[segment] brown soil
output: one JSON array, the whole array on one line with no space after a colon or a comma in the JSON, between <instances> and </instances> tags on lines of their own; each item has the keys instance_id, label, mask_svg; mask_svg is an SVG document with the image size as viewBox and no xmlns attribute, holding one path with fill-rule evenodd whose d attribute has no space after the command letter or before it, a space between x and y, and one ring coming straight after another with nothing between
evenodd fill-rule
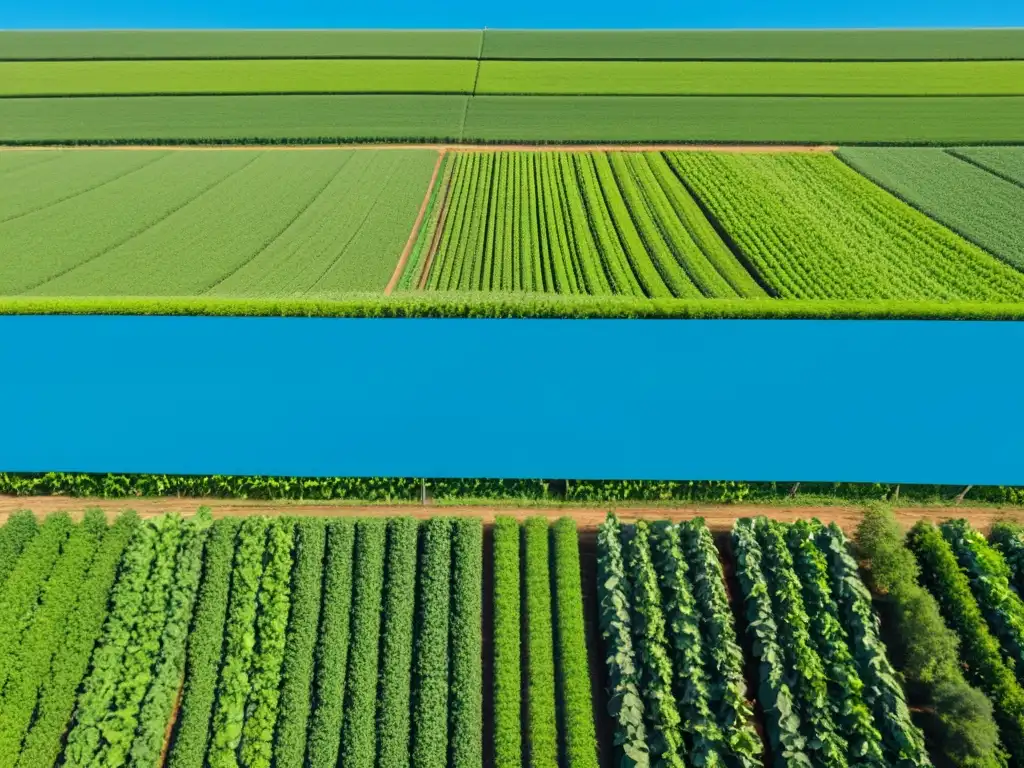
<instances>
[{"instance_id":1,"label":"brown soil","mask_svg":"<svg viewBox=\"0 0 1024 768\"><path fill-rule=\"evenodd\" d=\"M102 509L110 515L131 508L144 517L175 511L189 513L201 506L210 506L214 517L260 514L267 515L352 516L413 516L421 519L441 515L470 516L482 518L485 523L493 522L494 516L505 515L521 519L533 516L544 516L552 520L564 516L574 517L580 530L595 530L605 518L607 507L532 507L436 505L357 505L342 503L307 503L251 500L174 498L92 499L52 496L26 497L0 496L0 524L13 512L29 508L39 514L62 510L81 516L87 509ZM627 521L637 519L681 520L701 516L713 532L729 531L739 517L763 515L773 519L790 522L815 516L825 522L835 522L850 532L860 519L860 508L855 506L697 505L675 507L661 506L625 506L617 509L620 518ZM999 519L1014 519L1024 522L1024 509L1012 507L911 507L897 507L897 517L907 528L920 519L938 521L954 517L967 518L974 527L985 530Z\"/></svg>"},{"instance_id":2,"label":"brown soil","mask_svg":"<svg viewBox=\"0 0 1024 768\"><path fill-rule=\"evenodd\" d=\"M787 152L834 152L838 146L826 145L653 144L636 145L630 144L568 144L564 145L552 144L533 145L529 144L412 144L390 143L385 144L363 143L358 144L292 145L116 145L92 146L86 145L64 146L60 145L36 146L0 146L0 151L27 151L50 150L73 151L256 151L314 151L343 149L360 150L401 150L418 149L440 151L471 152L526 151L555 152L570 151L614 151L633 152L656 151L714 151L736 153L764 152L768 153Z\"/></svg>"},{"instance_id":3,"label":"brown soil","mask_svg":"<svg viewBox=\"0 0 1024 768\"><path fill-rule=\"evenodd\" d=\"M401 254L393 274L385 289L385 295L390 295L398 283L404 271L420 230L444 157L445 149L440 149L438 155L431 178L428 184L416 219L413 225L407 242Z\"/></svg>"},{"instance_id":4,"label":"brown soil","mask_svg":"<svg viewBox=\"0 0 1024 768\"><path fill-rule=\"evenodd\" d=\"M180 682L171 714L168 721L164 736L164 741L158 766L163 766L167 764L167 757L171 742L171 738L179 714L183 696L184 680L184 676Z\"/></svg>"}]
</instances>

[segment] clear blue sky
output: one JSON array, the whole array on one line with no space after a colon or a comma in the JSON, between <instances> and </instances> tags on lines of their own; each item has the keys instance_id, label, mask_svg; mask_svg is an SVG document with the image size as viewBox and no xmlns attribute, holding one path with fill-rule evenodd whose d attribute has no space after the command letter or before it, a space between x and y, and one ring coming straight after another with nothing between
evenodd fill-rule
<instances>
[{"instance_id":1,"label":"clear blue sky","mask_svg":"<svg viewBox=\"0 0 1024 768\"><path fill-rule=\"evenodd\" d=\"M94 0L0 0L0 29L179 28L478 28L483 26L503 28L755 28L1024 26L1024 1L1011 0L861 0L840 3L817 0L723 0L698 4L681 0L646 0L637 3L614 0L447 0L441 3L412 0L261 0L247 2L208 0Z\"/></svg>"}]
</instances>

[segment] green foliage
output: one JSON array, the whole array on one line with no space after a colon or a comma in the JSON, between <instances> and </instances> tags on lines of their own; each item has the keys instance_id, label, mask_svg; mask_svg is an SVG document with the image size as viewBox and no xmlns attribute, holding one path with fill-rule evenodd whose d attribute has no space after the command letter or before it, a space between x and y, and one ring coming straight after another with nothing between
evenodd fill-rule
<instances>
[{"instance_id":1,"label":"green foliage","mask_svg":"<svg viewBox=\"0 0 1024 768\"><path fill-rule=\"evenodd\" d=\"M946 150L951 154L988 171L1005 180L1018 185L1024 185L1024 147L962 147Z\"/></svg>"},{"instance_id":2,"label":"green foliage","mask_svg":"<svg viewBox=\"0 0 1024 768\"><path fill-rule=\"evenodd\" d=\"M795 571L801 586L801 595L808 615L812 643L822 661L828 686L828 706L838 734L847 743L846 756L850 764L879 767L902 764L896 761L887 762L883 756L881 735L865 700L871 695L871 689L867 690L855 663L848 634L840 621L830 581L830 569L824 553L816 546L815 535L820 529L818 522L798 521L785 530Z\"/></svg>"},{"instance_id":3,"label":"green foliage","mask_svg":"<svg viewBox=\"0 0 1024 768\"><path fill-rule=\"evenodd\" d=\"M351 519L342 518L329 522L327 529L326 560L324 572L323 605L318 642L316 648L316 672L312 714L308 739L308 764L310 768L336 768L340 747L350 639L350 610L352 601L354 570L353 555L355 536L355 525Z\"/></svg>"},{"instance_id":4,"label":"green foliage","mask_svg":"<svg viewBox=\"0 0 1024 768\"><path fill-rule=\"evenodd\" d=\"M521 659L520 526L514 518L497 516L493 526L493 592L494 620L493 639L494 651L493 668L494 762L496 768L522 768L521 681Z\"/></svg>"},{"instance_id":5,"label":"green foliage","mask_svg":"<svg viewBox=\"0 0 1024 768\"><path fill-rule=\"evenodd\" d=\"M64 735L73 712L79 687L86 675L96 639L101 633L108 611L108 601L118 573L118 566L130 540L134 541L139 522L135 513L122 513L104 535L85 577L75 587L75 594L57 635L57 641L46 678L42 680L33 720L26 734L16 765L20 768L37 768L44 765L55 765L63 745ZM125 597L116 589L114 606L121 606ZM98 654L96 660L100 661L103 656Z\"/></svg>"},{"instance_id":6,"label":"green foliage","mask_svg":"<svg viewBox=\"0 0 1024 768\"><path fill-rule=\"evenodd\" d=\"M570 517L563 517L556 522L552 530L556 632L556 666L558 670L564 723L563 729L565 764L569 768L597 768L597 745L592 705L590 675L587 649L579 547L575 521Z\"/></svg>"},{"instance_id":7,"label":"green foliage","mask_svg":"<svg viewBox=\"0 0 1024 768\"><path fill-rule=\"evenodd\" d=\"M250 686L239 754L243 765L249 768L271 768L274 727L278 717L278 706L280 698L281 672L287 640L287 630L290 605L290 584L293 561L294 521L278 519L269 524L264 569L260 585L256 626L257 642L250 675Z\"/></svg>"},{"instance_id":8,"label":"green foliage","mask_svg":"<svg viewBox=\"0 0 1024 768\"><path fill-rule=\"evenodd\" d=\"M907 538L908 545L917 557L925 584L939 602L945 620L959 635L961 642L961 657L967 665L970 679L989 696L993 704L995 719L999 726L1002 743L1016 763L1024 760L1024 693L1014 677L1012 669L1002 659L998 642L990 633L977 602L972 594L968 576L960 569L953 551L938 529L922 520L912 528Z\"/></svg>"},{"instance_id":9,"label":"green foliage","mask_svg":"<svg viewBox=\"0 0 1024 768\"><path fill-rule=\"evenodd\" d=\"M34 515L29 511L21 511L12 514L0 529L0 596L7 578L14 569L18 558L25 547L38 531L38 524Z\"/></svg>"},{"instance_id":10,"label":"green foliage","mask_svg":"<svg viewBox=\"0 0 1024 768\"><path fill-rule=\"evenodd\" d=\"M901 683L889 660L885 644L881 639L879 619L873 610L871 596L860 577L857 564L849 551L845 536L836 524L826 527L797 524L794 529L799 537L814 535L814 543L827 560L827 571L831 578L829 587L838 609L837 615L847 636L859 676L864 684L864 699L874 714L874 721L881 733L889 765L919 768L932 765L926 750L923 734L913 723ZM799 545L808 560L821 562L803 538ZM897 529L889 540L899 544L901 535ZM876 534L875 543L884 549L887 545Z\"/></svg>"},{"instance_id":11,"label":"green foliage","mask_svg":"<svg viewBox=\"0 0 1024 768\"><path fill-rule=\"evenodd\" d=\"M279 708L274 741L274 764L280 768L303 768L314 675L314 656L321 610L323 565L326 545L326 526L321 518L298 518L295 522L295 565L291 582L290 606L283 666Z\"/></svg>"},{"instance_id":12,"label":"green foliage","mask_svg":"<svg viewBox=\"0 0 1024 768\"><path fill-rule=\"evenodd\" d=\"M618 768L647 768L651 761L644 718L644 703L640 692L641 673L633 638L629 579L626 570L621 537L621 527L614 513L610 512L598 532L598 593L600 604L600 627L605 646L606 662L608 669L608 712L615 722L614 742L618 753Z\"/></svg>"},{"instance_id":13,"label":"green foliage","mask_svg":"<svg viewBox=\"0 0 1024 768\"><path fill-rule=\"evenodd\" d=\"M11 669L0 702L0 765L15 766L25 733L31 724L39 691L48 678L52 659L61 650L62 630L75 601L75 595L83 580L106 530L106 522L103 512L94 511L86 514L84 522L73 528L51 573L41 591L39 605L18 646L13 649ZM16 527L23 524L15 520Z\"/></svg>"},{"instance_id":14,"label":"green foliage","mask_svg":"<svg viewBox=\"0 0 1024 768\"><path fill-rule=\"evenodd\" d=\"M453 520L452 565L452 593L450 627L451 674L449 692L451 753L450 764L453 768L478 768L482 763L482 737L483 727L482 704L482 643L481 620L482 609L483 527L479 519L458 517Z\"/></svg>"},{"instance_id":15,"label":"green foliage","mask_svg":"<svg viewBox=\"0 0 1024 768\"><path fill-rule=\"evenodd\" d=\"M803 732L799 707L794 692L797 681L787 660L787 655L781 641L781 617L777 617L766 575L766 561L758 539L755 521L744 517L735 523L732 533L732 543L737 565L737 575L744 597L747 632L752 638L752 653L759 661L759 677L758 698L764 710L769 741L777 768L810 768L813 764L808 753L818 742L809 742Z\"/></svg>"},{"instance_id":16,"label":"green foliage","mask_svg":"<svg viewBox=\"0 0 1024 768\"><path fill-rule=\"evenodd\" d=\"M72 528L71 518L65 513L55 513L48 516L38 535L28 542L10 574L0 597L0 690L14 669L19 644L23 634L28 628L34 615L39 597L59 557L61 548L64 544Z\"/></svg>"},{"instance_id":17,"label":"green foliage","mask_svg":"<svg viewBox=\"0 0 1024 768\"><path fill-rule=\"evenodd\" d=\"M352 768L374 768L376 747L375 712L377 697L382 601L387 528L385 519L371 518L357 522L354 562L351 630L345 700L344 723L341 748L341 763Z\"/></svg>"},{"instance_id":18,"label":"green foliage","mask_svg":"<svg viewBox=\"0 0 1024 768\"><path fill-rule=\"evenodd\" d=\"M700 620L689 581L689 567L682 551L679 527L668 523L661 523L654 526L651 541L654 564L660 585L666 625L666 638L673 668L673 691L679 708L682 729L687 739L689 757L695 765L716 768L724 766L727 747L722 730L712 712L709 679L704 667L705 643L701 633ZM737 754L734 758L747 768L752 768L757 756L751 743L749 752Z\"/></svg>"},{"instance_id":19,"label":"green foliage","mask_svg":"<svg viewBox=\"0 0 1024 768\"><path fill-rule=\"evenodd\" d=\"M180 524L180 543L166 610L166 620L159 643L160 650L155 662L153 676L138 714L138 727L131 748L129 763L134 768L148 768L160 764L165 742L165 734L181 685L186 663L186 646L202 570L204 545L212 522L209 510L203 507L195 516Z\"/></svg>"},{"instance_id":20,"label":"green foliage","mask_svg":"<svg viewBox=\"0 0 1024 768\"><path fill-rule=\"evenodd\" d=\"M558 736L557 732L554 646L549 558L549 526L546 517L530 517L524 525L525 551L524 574L525 583L527 678L528 741L529 747L528 761L530 768L552 768L558 765Z\"/></svg>"},{"instance_id":21,"label":"green foliage","mask_svg":"<svg viewBox=\"0 0 1024 768\"><path fill-rule=\"evenodd\" d=\"M98 761L100 752L106 745L102 726L112 711L131 655L138 657L143 648L133 641L147 602L150 576L156 564L159 530L149 520L139 525L125 553L111 599L110 613L93 654L90 671L83 684L63 754L64 764L70 766L88 766ZM114 733L122 737L119 746L126 742L124 731L115 727Z\"/></svg>"},{"instance_id":22,"label":"green foliage","mask_svg":"<svg viewBox=\"0 0 1024 768\"><path fill-rule=\"evenodd\" d=\"M212 739L207 758L210 768L238 768L238 748L242 738L248 697L252 684L253 663L257 638L258 597L264 570L268 520L261 517L248 517L240 526L232 576L226 624L222 666L220 672L216 705L213 715Z\"/></svg>"},{"instance_id":23,"label":"green foliage","mask_svg":"<svg viewBox=\"0 0 1024 768\"><path fill-rule=\"evenodd\" d=\"M184 689L174 738L168 757L169 768L191 768L203 762L210 739L211 723L227 614L233 557L240 521L236 518L224 518L214 522L206 545L201 583L198 594L191 634L191 638L203 638L203 642L188 642Z\"/></svg>"},{"instance_id":24,"label":"green foliage","mask_svg":"<svg viewBox=\"0 0 1024 768\"><path fill-rule=\"evenodd\" d=\"M721 729L724 742L720 746L728 768L754 768L760 764L763 747L762 739L753 726L753 712L747 697L743 652L737 641L734 618L726 591L724 573L712 535L701 517L675 526L679 534L681 560L674 552L671 532L666 531L662 553L672 563L665 561L666 573L673 573L671 588L676 620L685 620L687 598L684 565L693 567L689 577L699 622L699 637L703 644L703 665L707 672L709 706ZM687 620L676 630L683 639L694 633ZM690 674L690 693L699 697L696 673L694 669ZM687 645L687 659L680 667L684 670L696 663Z\"/></svg>"},{"instance_id":25,"label":"green foliage","mask_svg":"<svg viewBox=\"0 0 1024 768\"><path fill-rule=\"evenodd\" d=\"M449 623L450 617L452 532L450 519L433 518L422 525L416 644L414 656L413 677L414 683L412 761L413 768L446 768L448 751Z\"/></svg>"},{"instance_id":26,"label":"green foliage","mask_svg":"<svg viewBox=\"0 0 1024 768\"><path fill-rule=\"evenodd\" d=\"M641 671L640 681L645 713L649 748L656 765L668 768L683 768L685 764L680 718L673 692L673 669L666 637L665 618L661 608L661 596L650 547L650 530L647 522L640 520L626 536L626 567L630 578L632 610L632 629Z\"/></svg>"},{"instance_id":27,"label":"green foliage","mask_svg":"<svg viewBox=\"0 0 1024 768\"><path fill-rule=\"evenodd\" d=\"M993 524L990 536L993 545L1003 556L1010 570L1011 580L1019 595L1024 589L1024 528L1017 524L1001 521Z\"/></svg>"},{"instance_id":28,"label":"green foliage","mask_svg":"<svg viewBox=\"0 0 1024 768\"><path fill-rule=\"evenodd\" d=\"M408 768L410 760L411 673L414 637L415 597L417 565L418 522L412 517L399 517L388 521L385 589L382 618L380 667L381 677L377 717L377 749L378 763L396 768Z\"/></svg>"}]
</instances>

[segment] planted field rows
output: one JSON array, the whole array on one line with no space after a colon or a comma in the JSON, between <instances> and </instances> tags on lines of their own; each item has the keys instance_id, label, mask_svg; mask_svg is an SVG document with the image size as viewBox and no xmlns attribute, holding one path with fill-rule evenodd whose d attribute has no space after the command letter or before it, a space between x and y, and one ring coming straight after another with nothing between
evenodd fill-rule
<instances>
[{"instance_id":1,"label":"planted field rows","mask_svg":"<svg viewBox=\"0 0 1024 768\"><path fill-rule=\"evenodd\" d=\"M227 517L123 514L111 521L95 510L76 523L65 513L12 515L0 531L0 759L9 766L379 766L483 767L714 766L961 766L1006 767L1024 760L1024 601L1024 529L997 522L989 540L963 521L919 522L906 537L888 510L875 506L864 513L853 542L834 524L741 519L718 541L702 520L621 522L611 512L596 533L579 537L573 519L498 517L486 528L474 518ZM867 584L887 595L881 624Z\"/></svg>"},{"instance_id":2,"label":"planted field rows","mask_svg":"<svg viewBox=\"0 0 1024 768\"><path fill-rule=\"evenodd\" d=\"M827 154L678 152L614 153L498 153L455 154L443 198L433 209L436 232L424 288L443 291L515 291L648 297L776 297L788 299L917 299L1013 301L1024 298L1024 274L932 220Z\"/></svg>"}]
</instances>

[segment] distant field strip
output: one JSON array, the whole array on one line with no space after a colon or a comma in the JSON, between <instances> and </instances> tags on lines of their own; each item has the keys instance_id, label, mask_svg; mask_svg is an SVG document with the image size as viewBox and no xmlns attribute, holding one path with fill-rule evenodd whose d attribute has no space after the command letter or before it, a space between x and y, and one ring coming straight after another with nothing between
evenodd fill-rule
<instances>
[{"instance_id":1,"label":"distant field strip","mask_svg":"<svg viewBox=\"0 0 1024 768\"><path fill-rule=\"evenodd\" d=\"M429 289L447 291L491 291L662 297L753 297L766 295L727 248L659 153L499 153L456 153L443 226L427 284Z\"/></svg>"},{"instance_id":2,"label":"distant field strip","mask_svg":"<svg viewBox=\"0 0 1024 768\"><path fill-rule=\"evenodd\" d=\"M342 30L320 31L0 31L0 60L95 59L375 57L380 58L477 58L481 51L484 59L737 60L760 59L795 60L927 60L1024 59L1024 29L953 29L949 30L707 31L667 30L574 31L502 30L431 31L419 30L367 31Z\"/></svg>"},{"instance_id":3,"label":"distant field strip","mask_svg":"<svg viewBox=\"0 0 1024 768\"><path fill-rule=\"evenodd\" d=\"M63 296L94 295L207 295L249 297L329 297L352 291L383 291L412 225L437 155L429 151L385 151L259 152L69 152L44 165L20 187L21 195L0 191L0 293Z\"/></svg>"},{"instance_id":4,"label":"distant field strip","mask_svg":"<svg viewBox=\"0 0 1024 768\"><path fill-rule=\"evenodd\" d=\"M251 61L244 60L0 62L0 95L13 96L118 95L145 94L321 93L469 93L473 90L476 62L467 60L354 60L285 60Z\"/></svg>"},{"instance_id":5,"label":"distant field strip","mask_svg":"<svg viewBox=\"0 0 1024 768\"><path fill-rule=\"evenodd\" d=\"M840 151L840 157L866 176L923 212L1016 267L1024 271L1024 188L939 149L921 148L851 148Z\"/></svg>"},{"instance_id":6,"label":"distant field strip","mask_svg":"<svg viewBox=\"0 0 1024 768\"><path fill-rule=\"evenodd\" d=\"M775 295L784 298L811 299L914 299L1018 301L1024 298L1024 275L887 193L830 155L775 155L669 152L670 163Z\"/></svg>"},{"instance_id":7,"label":"distant field strip","mask_svg":"<svg viewBox=\"0 0 1024 768\"><path fill-rule=\"evenodd\" d=\"M1024 147L983 147L971 148L950 149L951 154L973 163L1007 180L1024 187Z\"/></svg>"},{"instance_id":8,"label":"distant field strip","mask_svg":"<svg viewBox=\"0 0 1024 768\"><path fill-rule=\"evenodd\" d=\"M924 95L1024 95L1024 61L948 62L733 62L711 61L690 62L552 61L485 61L481 65L476 92L480 94L681 95L835 95L839 96Z\"/></svg>"},{"instance_id":9,"label":"distant field strip","mask_svg":"<svg viewBox=\"0 0 1024 768\"><path fill-rule=\"evenodd\" d=\"M715 97L517 96L395 95L183 96L0 99L0 143L207 143L391 141L442 141L544 143L817 143L824 144L891 143L960 144L1024 142L1024 97Z\"/></svg>"}]
</instances>

